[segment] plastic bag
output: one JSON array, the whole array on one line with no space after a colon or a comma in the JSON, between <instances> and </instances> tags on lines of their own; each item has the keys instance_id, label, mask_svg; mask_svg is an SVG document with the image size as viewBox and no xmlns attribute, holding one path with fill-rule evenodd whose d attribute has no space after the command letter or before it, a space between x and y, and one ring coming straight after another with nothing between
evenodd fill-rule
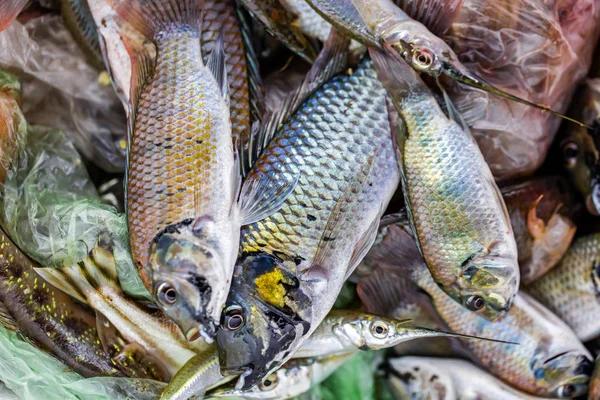
<instances>
[{"instance_id":1,"label":"plastic bag","mask_svg":"<svg viewBox=\"0 0 600 400\"><path fill-rule=\"evenodd\" d=\"M136 297L151 298L140 279L130 256L125 215L118 213L114 207L102 203L73 144L58 130L29 126L26 145L20 155L17 165L10 171L3 190L1 215L4 227L21 250L44 266L58 268L80 262L95 244L101 232L107 232L113 241L120 283L126 293Z\"/></svg>"},{"instance_id":2,"label":"plastic bag","mask_svg":"<svg viewBox=\"0 0 600 400\"><path fill-rule=\"evenodd\" d=\"M100 72L87 63L85 56L64 25L60 16L45 16L27 21L25 25L16 22L0 34L0 67L16 74L21 80L24 98L28 100L21 105L28 123L60 128L72 139L79 150L89 159L108 172L122 172L125 168L125 139L127 127L125 113L121 104L108 80L105 85L98 82Z\"/></svg>"},{"instance_id":3,"label":"plastic bag","mask_svg":"<svg viewBox=\"0 0 600 400\"><path fill-rule=\"evenodd\" d=\"M77 373L67 370L64 364L20 338L18 334L0 327L0 379L8 389L12 392L15 399L76 400L74 399L99 400L118 400L123 399L150 400L158 398L165 386L164 383L150 380L123 378L83 378ZM4 400L12 399L0 391L0 396Z\"/></svg>"},{"instance_id":4,"label":"plastic bag","mask_svg":"<svg viewBox=\"0 0 600 400\"><path fill-rule=\"evenodd\" d=\"M472 71L492 84L515 95L549 106L560 112L564 112L577 85L587 74L600 30L600 0L466 0L446 36L463 63ZM458 103L477 102L486 104L484 115L469 125L493 173L499 181L533 173L543 162L560 122L559 118L530 107L503 99L497 96L461 87L452 97Z\"/></svg>"}]
</instances>

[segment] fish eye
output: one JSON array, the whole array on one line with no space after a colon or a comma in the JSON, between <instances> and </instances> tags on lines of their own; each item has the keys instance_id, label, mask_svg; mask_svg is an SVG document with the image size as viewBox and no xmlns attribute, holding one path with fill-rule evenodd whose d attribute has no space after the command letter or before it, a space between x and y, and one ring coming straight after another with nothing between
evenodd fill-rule
<instances>
[{"instance_id":1,"label":"fish eye","mask_svg":"<svg viewBox=\"0 0 600 400\"><path fill-rule=\"evenodd\" d=\"M232 331L237 330L242 327L245 321L242 308L238 305L233 305L228 307L225 311L225 316L224 320L222 324L227 330Z\"/></svg>"},{"instance_id":2,"label":"fish eye","mask_svg":"<svg viewBox=\"0 0 600 400\"><path fill-rule=\"evenodd\" d=\"M576 164L579 153L579 147L576 143L569 141L563 145L562 151L564 163L567 168L573 168Z\"/></svg>"},{"instance_id":3,"label":"fish eye","mask_svg":"<svg viewBox=\"0 0 600 400\"><path fill-rule=\"evenodd\" d=\"M173 286L167 282L163 282L158 286L157 291L157 298L160 303L164 305L170 305L174 304L177 300L177 292Z\"/></svg>"},{"instance_id":4,"label":"fish eye","mask_svg":"<svg viewBox=\"0 0 600 400\"><path fill-rule=\"evenodd\" d=\"M473 311L477 311L483 308L485 304L485 303L484 299L480 296L469 296L465 302L465 307L470 310Z\"/></svg>"},{"instance_id":5,"label":"fish eye","mask_svg":"<svg viewBox=\"0 0 600 400\"><path fill-rule=\"evenodd\" d=\"M374 321L371 326L371 331L372 335L378 338L382 339L386 337L388 333L388 328L384 322L380 321Z\"/></svg>"},{"instance_id":6,"label":"fish eye","mask_svg":"<svg viewBox=\"0 0 600 400\"><path fill-rule=\"evenodd\" d=\"M413 62L415 66L421 69L427 69L433 64L434 60L434 55L428 50L423 49L419 49L414 52L413 57Z\"/></svg>"},{"instance_id":7,"label":"fish eye","mask_svg":"<svg viewBox=\"0 0 600 400\"><path fill-rule=\"evenodd\" d=\"M577 391L577 387L573 384L566 384L560 387L559 387L557 391L557 395L561 398L571 398L575 396Z\"/></svg>"},{"instance_id":8,"label":"fish eye","mask_svg":"<svg viewBox=\"0 0 600 400\"><path fill-rule=\"evenodd\" d=\"M278 383L278 379L276 374L274 373L267 377L264 381L260 382L258 386L261 391L265 391L274 389L277 385Z\"/></svg>"}]
</instances>

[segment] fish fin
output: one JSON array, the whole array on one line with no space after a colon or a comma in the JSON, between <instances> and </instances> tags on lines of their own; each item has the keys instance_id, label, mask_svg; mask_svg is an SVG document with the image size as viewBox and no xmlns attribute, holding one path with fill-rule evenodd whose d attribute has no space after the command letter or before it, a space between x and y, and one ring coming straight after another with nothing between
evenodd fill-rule
<instances>
[{"instance_id":1,"label":"fish fin","mask_svg":"<svg viewBox=\"0 0 600 400\"><path fill-rule=\"evenodd\" d=\"M0 303L0 326L12 331L18 331L19 329L17 323L14 319L9 311L3 303Z\"/></svg>"},{"instance_id":2,"label":"fish fin","mask_svg":"<svg viewBox=\"0 0 600 400\"><path fill-rule=\"evenodd\" d=\"M484 95L480 96L476 96L475 90L467 96L462 96L454 100L453 103L467 125L471 127L485 116L488 104L488 97Z\"/></svg>"},{"instance_id":3,"label":"fish fin","mask_svg":"<svg viewBox=\"0 0 600 400\"><path fill-rule=\"evenodd\" d=\"M250 100L250 113L252 122L261 121L264 113L264 93L262 79L260 73L260 65L252 41L252 34L250 24L248 20L247 12L240 5L238 0L236 3L236 10L240 26L245 53L247 72L248 87Z\"/></svg>"},{"instance_id":4,"label":"fish fin","mask_svg":"<svg viewBox=\"0 0 600 400\"><path fill-rule=\"evenodd\" d=\"M272 34L276 39L283 43L291 50L309 63L313 62L316 56L316 52L295 21L297 17L287 9L283 7L279 0L267 0L258 2L253 0L240 0L251 15L260 21L268 32Z\"/></svg>"},{"instance_id":5,"label":"fish fin","mask_svg":"<svg viewBox=\"0 0 600 400\"><path fill-rule=\"evenodd\" d=\"M96 319L96 326L98 337L103 348L106 353L112 356L121 351L125 344L123 339L114 325L99 311L95 309Z\"/></svg>"},{"instance_id":6,"label":"fish fin","mask_svg":"<svg viewBox=\"0 0 600 400\"><path fill-rule=\"evenodd\" d=\"M121 18L122 18L143 34L150 39L154 39L157 34L178 25L186 25L193 28L199 28L202 20L205 0L128 0L124 1L116 0L108 0Z\"/></svg>"},{"instance_id":7,"label":"fish fin","mask_svg":"<svg viewBox=\"0 0 600 400\"><path fill-rule=\"evenodd\" d=\"M250 178L245 181L241 190L240 198L241 220L241 225L248 225L266 218L278 211L284 204L287 198L294 190L298 182L300 177L299 173L294 176L290 176L276 177L263 173L261 173L259 178L255 179Z\"/></svg>"},{"instance_id":8,"label":"fish fin","mask_svg":"<svg viewBox=\"0 0 600 400\"><path fill-rule=\"evenodd\" d=\"M419 287L409 280L399 275L395 270L379 268L360 280L357 286L357 292L359 297L369 313L384 316L391 316L396 309L410 305L429 301L428 296L420 291Z\"/></svg>"},{"instance_id":9,"label":"fish fin","mask_svg":"<svg viewBox=\"0 0 600 400\"><path fill-rule=\"evenodd\" d=\"M537 199L532 202L528 210L527 217L527 224L528 230L531 235L534 239L542 238L546 229L546 225L542 218L537 217L537 207L540 202L544 196L542 193Z\"/></svg>"},{"instance_id":10,"label":"fish fin","mask_svg":"<svg viewBox=\"0 0 600 400\"><path fill-rule=\"evenodd\" d=\"M17 17L20 12L24 9L28 2L28 0L3 0L0 4L0 31L2 31L9 27L12 23Z\"/></svg>"},{"instance_id":11,"label":"fish fin","mask_svg":"<svg viewBox=\"0 0 600 400\"><path fill-rule=\"evenodd\" d=\"M304 102L310 96L326 82L345 68L347 64L348 47L350 42L349 38L332 29L329 37L319 55L300 86L288 95L281 106L274 110L270 110L265 116L260 130L256 136L255 145L250 148L245 168L246 174L281 125L291 117Z\"/></svg>"},{"instance_id":12,"label":"fish fin","mask_svg":"<svg viewBox=\"0 0 600 400\"><path fill-rule=\"evenodd\" d=\"M307 3L322 17L328 22L332 24L334 27L350 37L362 43L371 47L379 47L379 41L372 32L371 28L366 24L352 0L306 0ZM343 16L343 19L335 19L335 16Z\"/></svg>"},{"instance_id":13,"label":"fish fin","mask_svg":"<svg viewBox=\"0 0 600 400\"><path fill-rule=\"evenodd\" d=\"M413 19L417 20L428 28L428 30L438 36L442 37L450 27L458 15L462 7L464 0L395 0L395 3L407 14Z\"/></svg>"},{"instance_id":14,"label":"fish fin","mask_svg":"<svg viewBox=\"0 0 600 400\"><path fill-rule=\"evenodd\" d=\"M116 261L114 257L113 245L107 233L101 233L95 246L90 250L88 254L79 265L85 270L85 274L88 280L92 281L99 285L108 286L119 289Z\"/></svg>"},{"instance_id":15,"label":"fish fin","mask_svg":"<svg viewBox=\"0 0 600 400\"><path fill-rule=\"evenodd\" d=\"M380 219L380 215L383 214L383 210L380 211L363 234L359 241L356 245L349 263L347 272L344 280L347 280L352 273L368 252L372 246L377 236L379 225Z\"/></svg>"},{"instance_id":16,"label":"fish fin","mask_svg":"<svg viewBox=\"0 0 600 400\"><path fill-rule=\"evenodd\" d=\"M46 268L34 268L35 272L39 275L46 281L60 290L83 303L88 304L86 297L73 283L71 279L61 270L69 267L64 267L60 270L55 268L48 267Z\"/></svg>"},{"instance_id":17,"label":"fish fin","mask_svg":"<svg viewBox=\"0 0 600 400\"><path fill-rule=\"evenodd\" d=\"M112 358L113 362L123 371L132 378L145 378L165 382L169 380L171 375L163 362L154 357L149 355L145 349L139 343L128 343L123 347L121 351Z\"/></svg>"},{"instance_id":18,"label":"fish fin","mask_svg":"<svg viewBox=\"0 0 600 400\"><path fill-rule=\"evenodd\" d=\"M207 68L211 71L215 78L222 95L228 106L229 106L229 89L227 77L227 68L225 60L224 43L224 37L223 30L221 29L210 54L207 61Z\"/></svg>"},{"instance_id":19,"label":"fish fin","mask_svg":"<svg viewBox=\"0 0 600 400\"><path fill-rule=\"evenodd\" d=\"M388 44L384 44L381 49L375 48L369 48L369 52L379 78L395 105L399 112L401 112L400 108L402 100L405 98L407 93L426 93L431 95L431 92L427 86L421 79L416 71L400 57L394 49Z\"/></svg>"}]
</instances>

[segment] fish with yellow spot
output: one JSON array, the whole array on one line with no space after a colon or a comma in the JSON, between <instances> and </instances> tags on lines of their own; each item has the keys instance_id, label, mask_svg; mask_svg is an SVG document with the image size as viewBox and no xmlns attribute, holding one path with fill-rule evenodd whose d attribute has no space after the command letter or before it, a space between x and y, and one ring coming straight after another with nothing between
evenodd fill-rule
<instances>
[{"instance_id":1,"label":"fish with yellow spot","mask_svg":"<svg viewBox=\"0 0 600 400\"><path fill-rule=\"evenodd\" d=\"M280 206L293 182L279 181L276 186L249 181L241 188L241 160L249 159L234 151L229 109L229 89L222 34L216 39L205 64L203 60L203 31L211 3L200 0L139 0L109 1L120 17L144 35L153 45L155 53L134 40L126 44L132 64L129 104L128 166L126 175L128 224L132 254L143 281L163 312L177 324L188 340L194 340L201 335L209 342L214 334L229 287L238 248L240 227L269 215Z\"/></svg>"}]
</instances>

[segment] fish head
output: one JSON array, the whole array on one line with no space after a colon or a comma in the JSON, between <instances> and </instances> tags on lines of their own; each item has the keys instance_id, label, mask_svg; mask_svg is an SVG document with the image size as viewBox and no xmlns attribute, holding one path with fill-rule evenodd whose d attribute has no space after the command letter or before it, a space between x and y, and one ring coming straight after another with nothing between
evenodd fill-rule
<instances>
[{"instance_id":1,"label":"fish head","mask_svg":"<svg viewBox=\"0 0 600 400\"><path fill-rule=\"evenodd\" d=\"M399 342L399 337L404 335L406 329L401 325L407 321L401 321L389 318L385 318L369 314L357 314L356 316L348 317L336 324L333 329L336 335L346 337L355 347L365 350L377 350L391 347Z\"/></svg>"},{"instance_id":2,"label":"fish head","mask_svg":"<svg viewBox=\"0 0 600 400\"><path fill-rule=\"evenodd\" d=\"M473 257L463 264L458 280L459 292L456 296L464 307L481 315L491 321L496 319L510 308L519 286L519 270L516 264L518 259L509 251L503 251L504 246L498 245L491 248L488 254Z\"/></svg>"},{"instance_id":3,"label":"fish head","mask_svg":"<svg viewBox=\"0 0 600 400\"><path fill-rule=\"evenodd\" d=\"M563 165L570 177L571 181L575 187L584 197L586 206L589 212L595 215L600 215L600 160L594 138L600 139L600 124L595 123L591 133L587 128L583 127L575 126L570 129L568 137L562 140L560 145L562 157Z\"/></svg>"},{"instance_id":4,"label":"fish head","mask_svg":"<svg viewBox=\"0 0 600 400\"><path fill-rule=\"evenodd\" d=\"M222 308L229 285L229 278L223 274L222 259L215 247L194 233L191 224L184 224L169 227L156 237L150 247L149 260L152 282L152 294L160 309L177 324L188 340L194 340L201 336L210 343L216 332Z\"/></svg>"},{"instance_id":5,"label":"fish head","mask_svg":"<svg viewBox=\"0 0 600 400\"><path fill-rule=\"evenodd\" d=\"M307 333L311 325L298 315L296 306L306 305L307 300L299 288L299 283L295 276L282 267L282 262L278 257L265 253L243 254L235 268L232 284L216 337L222 375L242 374L235 388L248 389L258 384L276 368L280 365L283 360L296 349L300 341Z\"/></svg>"},{"instance_id":6,"label":"fish head","mask_svg":"<svg viewBox=\"0 0 600 400\"><path fill-rule=\"evenodd\" d=\"M588 392L589 383L593 370L593 364L586 354L584 354L580 351L568 351L547 357L541 357L532 363L532 368L536 381L536 394L543 397L568 398L577 398Z\"/></svg>"}]
</instances>

